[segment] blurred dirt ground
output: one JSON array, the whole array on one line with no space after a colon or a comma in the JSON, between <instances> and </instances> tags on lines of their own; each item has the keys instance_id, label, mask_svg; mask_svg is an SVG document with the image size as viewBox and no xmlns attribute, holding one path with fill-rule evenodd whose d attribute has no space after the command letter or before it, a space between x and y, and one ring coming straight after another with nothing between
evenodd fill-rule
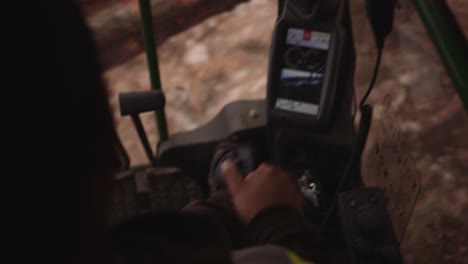
<instances>
[{"instance_id":1,"label":"blurred dirt ground","mask_svg":"<svg viewBox=\"0 0 468 264\"><path fill-rule=\"evenodd\" d=\"M364 161L366 177L372 177L376 172L373 150L378 142L378 126L389 118L385 102L390 97L391 114L399 131L405 140L400 152L409 158L411 165L421 177L422 189L406 234L403 246L406 263L468 263L468 227L466 221L468 217L468 117L438 56L414 8L409 1L402 1L402 9L398 11L394 31L387 41L377 85L369 100L375 105L375 118ZM210 18L198 25L171 38L158 48L163 87L167 98L166 114L168 118L170 133L192 129L208 121L227 103L235 100L265 97L266 75L271 34L277 14L276 0L253 0L238 6L233 10ZM105 78L109 84L116 125L124 144L131 156L133 165L147 162L130 119L120 117L117 102L118 93L127 91L146 90L150 88L145 55L143 53L124 63L105 72ZM352 15L357 57L357 66L355 78L357 97L361 97L371 77L376 52L369 26L366 19L363 0L352 1ZM468 0L449 0L466 34L468 30ZM152 144L156 146L157 134L153 114L147 114L142 117Z\"/></svg>"}]
</instances>

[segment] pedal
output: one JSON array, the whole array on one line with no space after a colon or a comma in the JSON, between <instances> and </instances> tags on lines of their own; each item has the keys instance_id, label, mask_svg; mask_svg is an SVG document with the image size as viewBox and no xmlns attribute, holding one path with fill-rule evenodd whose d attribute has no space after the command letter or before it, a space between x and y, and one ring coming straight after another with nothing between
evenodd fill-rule
<instances>
[{"instance_id":1,"label":"pedal","mask_svg":"<svg viewBox=\"0 0 468 264\"><path fill-rule=\"evenodd\" d=\"M182 174L180 170L176 168L153 168L147 170L145 174L149 191L149 203L151 211L172 210L178 210L182 208L192 201L202 199L202 194L201 189L197 183L191 178Z\"/></svg>"},{"instance_id":2,"label":"pedal","mask_svg":"<svg viewBox=\"0 0 468 264\"><path fill-rule=\"evenodd\" d=\"M371 188L351 190L341 194L339 198L339 210L342 227L347 246L351 261L350 263L360 263L403 264L399 243L395 235L389 214L388 213L385 200L383 193L379 188L375 187Z\"/></svg>"},{"instance_id":3,"label":"pedal","mask_svg":"<svg viewBox=\"0 0 468 264\"><path fill-rule=\"evenodd\" d=\"M176 210L180 209L192 201L202 199L202 194L199 185L191 178L182 174L180 170L176 168L148 168L143 167L123 173L113 181L111 208L109 218L110 225L113 226L125 222L130 219L153 211L157 211Z\"/></svg>"},{"instance_id":4,"label":"pedal","mask_svg":"<svg viewBox=\"0 0 468 264\"><path fill-rule=\"evenodd\" d=\"M137 215L138 213L138 208L137 203L138 203L135 180L135 173L131 171L122 173L113 181L112 186L112 198L110 206L109 219L109 224L112 226L123 222Z\"/></svg>"}]
</instances>

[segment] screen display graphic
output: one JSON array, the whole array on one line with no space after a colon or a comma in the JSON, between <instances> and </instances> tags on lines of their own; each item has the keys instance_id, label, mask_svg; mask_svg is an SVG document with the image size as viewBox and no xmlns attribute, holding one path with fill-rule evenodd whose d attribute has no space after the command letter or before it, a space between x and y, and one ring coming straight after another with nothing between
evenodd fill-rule
<instances>
[{"instance_id":1,"label":"screen display graphic","mask_svg":"<svg viewBox=\"0 0 468 264\"><path fill-rule=\"evenodd\" d=\"M302 29L290 28L287 34L285 52L283 58L278 96L276 101L275 108L283 110L312 115L318 114L323 82L331 34L327 33Z\"/></svg>"}]
</instances>

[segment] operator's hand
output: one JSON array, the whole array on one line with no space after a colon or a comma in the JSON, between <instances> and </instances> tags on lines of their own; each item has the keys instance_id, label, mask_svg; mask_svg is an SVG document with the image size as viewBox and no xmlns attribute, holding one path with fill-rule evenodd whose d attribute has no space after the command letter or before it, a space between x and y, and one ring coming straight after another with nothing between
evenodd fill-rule
<instances>
[{"instance_id":1,"label":"operator's hand","mask_svg":"<svg viewBox=\"0 0 468 264\"><path fill-rule=\"evenodd\" d=\"M303 213L303 201L298 191L294 185L288 173L278 167L262 163L257 170L249 174L245 177L233 161L227 160L221 165L222 172L229 191L231 195L234 207L240 219L247 224L251 222L258 213L265 209L276 206L283 205L296 209L298 212Z\"/></svg>"}]
</instances>

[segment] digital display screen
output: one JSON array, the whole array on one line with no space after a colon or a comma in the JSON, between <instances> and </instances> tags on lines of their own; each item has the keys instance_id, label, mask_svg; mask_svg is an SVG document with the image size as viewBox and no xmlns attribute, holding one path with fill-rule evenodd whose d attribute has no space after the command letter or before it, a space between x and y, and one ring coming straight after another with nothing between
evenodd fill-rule
<instances>
[{"instance_id":1,"label":"digital display screen","mask_svg":"<svg viewBox=\"0 0 468 264\"><path fill-rule=\"evenodd\" d=\"M287 33L286 46L282 64L280 81L278 95L275 104L275 108L293 112L311 115L317 115L319 111L322 87L326 66L331 34L323 32L293 28L289 28Z\"/></svg>"}]
</instances>

